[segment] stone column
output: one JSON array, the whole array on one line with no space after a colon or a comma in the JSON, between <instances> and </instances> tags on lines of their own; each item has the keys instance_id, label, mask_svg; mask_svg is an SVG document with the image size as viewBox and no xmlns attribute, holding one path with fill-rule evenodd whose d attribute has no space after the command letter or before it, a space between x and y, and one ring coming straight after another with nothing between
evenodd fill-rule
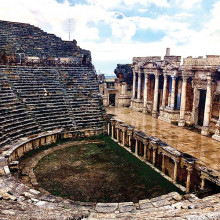
<instances>
[{"instance_id":1,"label":"stone column","mask_svg":"<svg viewBox=\"0 0 220 220\"><path fill-rule=\"evenodd\" d=\"M148 92L148 85L147 87L148 81L148 75L149 74L145 73L145 77L144 92L144 109L146 112L147 108L147 104Z\"/></svg>"},{"instance_id":2,"label":"stone column","mask_svg":"<svg viewBox=\"0 0 220 220\"><path fill-rule=\"evenodd\" d=\"M147 155L147 146L145 142L144 147L144 159L143 157L144 161L146 161Z\"/></svg>"},{"instance_id":3,"label":"stone column","mask_svg":"<svg viewBox=\"0 0 220 220\"><path fill-rule=\"evenodd\" d=\"M125 147L125 130L122 130L122 146Z\"/></svg>"},{"instance_id":4,"label":"stone column","mask_svg":"<svg viewBox=\"0 0 220 220\"><path fill-rule=\"evenodd\" d=\"M120 142L119 137L119 128L115 128L118 130L116 130L117 134L117 142L119 143Z\"/></svg>"},{"instance_id":5,"label":"stone column","mask_svg":"<svg viewBox=\"0 0 220 220\"><path fill-rule=\"evenodd\" d=\"M114 125L112 125L112 137L114 140Z\"/></svg>"},{"instance_id":6,"label":"stone column","mask_svg":"<svg viewBox=\"0 0 220 220\"><path fill-rule=\"evenodd\" d=\"M107 130L109 137L110 135L110 123L108 123L108 132Z\"/></svg>"},{"instance_id":7,"label":"stone column","mask_svg":"<svg viewBox=\"0 0 220 220\"><path fill-rule=\"evenodd\" d=\"M136 85L136 73L134 70L133 75L133 94L132 98L135 99L135 95Z\"/></svg>"},{"instance_id":8,"label":"stone column","mask_svg":"<svg viewBox=\"0 0 220 220\"><path fill-rule=\"evenodd\" d=\"M129 133L128 135L129 141L128 139L129 145L129 149L131 149L131 135Z\"/></svg>"},{"instance_id":9,"label":"stone column","mask_svg":"<svg viewBox=\"0 0 220 220\"><path fill-rule=\"evenodd\" d=\"M138 156L138 139L136 139L135 150L135 155Z\"/></svg>"},{"instance_id":10,"label":"stone column","mask_svg":"<svg viewBox=\"0 0 220 220\"><path fill-rule=\"evenodd\" d=\"M154 93L154 97L153 106L152 115L153 117L157 117L158 115L157 108L158 104L158 100L159 86L159 76L157 73L155 76L155 82Z\"/></svg>"},{"instance_id":11,"label":"stone column","mask_svg":"<svg viewBox=\"0 0 220 220\"><path fill-rule=\"evenodd\" d=\"M176 183L177 178L177 174L178 168L177 170L178 166L178 161L176 160L174 160L174 175L173 180L174 178L174 183Z\"/></svg>"},{"instance_id":12,"label":"stone column","mask_svg":"<svg viewBox=\"0 0 220 220\"><path fill-rule=\"evenodd\" d=\"M165 173L165 156L163 152L162 155L162 172Z\"/></svg>"},{"instance_id":13,"label":"stone column","mask_svg":"<svg viewBox=\"0 0 220 220\"><path fill-rule=\"evenodd\" d=\"M155 167L156 159L156 149L153 149L153 159L152 163Z\"/></svg>"},{"instance_id":14,"label":"stone column","mask_svg":"<svg viewBox=\"0 0 220 220\"><path fill-rule=\"evenodd\" d=\"M167 75L164 75L164 78L163 91L162 106L163 110L166 106L166 99L167 85Z\"/></svg>"},{"instance_id":15,"label":"stone column","mask_svg":"<svg viewBox=\"0 0 220 220\"><path fill-rule=\"evenodd\" d=\"M193 169L192 167L187 167L187 172L188 170L187 175L186 189L186 193L189 193L190 191L191 177L191 176Z\"/></svg>"},{"instance_id":16,"label":"stone column","mask_svg":"<svg viewBox=\"0 0 220 220\"><path fill-rule=\"evenodd\" d=\"M141 73L139 70L138 75L138 85L137 98L139 101L141 98Z\"/></svg>"},{"instance_id":17,"label":"stone column","mask_svg":"<svg viewBox=\"0 0 220 220\"><path fill-rule=\"evenodd\" d=\"M214 139L218 141L220 141L220 109L219 111L219 118L216 124L216 128L215 133L212 137Z\"/></svg>"},{"instance_id":18,"label":"stone column","mask_svg":"<svg viewBox=\"0 0 220 220\"><path fill-rule=\"evenodd\" d=\"M180 114L180 119L178 123L178 126L182 127L185 126L185 119L186 103L186 93L187 81L187 77L183 76L182 90L181 95L181 99Z\"/></svg>"},{"instance_id":19,"label":"stone column","mask_svg":"<svg viewBox=\"0 0 220 220\"><path fill-rule=\"evenodd\" d=\"M208 74L207 77L207 87L206 98L205 107L204 118L202 130L201 134L207 136L209 133L209 125L211 117L211 112L212 96L212 81L211 74Z\"/></svg>"},{"instance_id":20,"label":"stone column","mask_svg":"<svg viewBox=\"0 0 220 220\"><path fill-rule=\"evenodd\" d=\"M171 76L172 78L172 84L171 99L171 105L170 106L172 110L174 110L175 104L175 97L176 83L176 76Z\"/></svg>"},{"instance_id":21,"label":"stone column","mask_svg":"<svg viewBox=\"0 0 220 220\"><path fill-rule=\"evenodd\" d=\"M204 190L205 186L205 177L203 176L201 176L201 190Z\"/></svg>"}]
</instances>

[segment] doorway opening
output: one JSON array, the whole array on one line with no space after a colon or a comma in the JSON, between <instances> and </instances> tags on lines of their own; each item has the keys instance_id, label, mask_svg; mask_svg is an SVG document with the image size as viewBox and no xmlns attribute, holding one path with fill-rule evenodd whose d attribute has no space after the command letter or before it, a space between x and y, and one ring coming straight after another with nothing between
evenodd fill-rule
<instances>
[{"instance_id":1,"label":"doorway opening","mask_svg":"<svg viewBox=\"0 0 220 220\"><path fill-rule=\"evenodd\" d=\"M203 126L204 114L205 108L206 94L206 90L200 90L199 102L198 111L198 124L199 126Z\"/></svg>"},{"instance_id":2,"label":"doorway opening","mask_svg":"<svg viewBox=\"0 0 220 220\"><path fill-rule=\"evenodd\" d=\"M115 106L115 94L109 94L109 106Z\"/></svg>"}]
</instances>

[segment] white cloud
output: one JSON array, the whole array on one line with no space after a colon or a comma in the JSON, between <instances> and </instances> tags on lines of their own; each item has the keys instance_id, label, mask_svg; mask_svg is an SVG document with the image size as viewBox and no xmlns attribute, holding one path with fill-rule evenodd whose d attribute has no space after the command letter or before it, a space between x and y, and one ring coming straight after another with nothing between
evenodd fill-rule
<instances>
[{"instance_id":1,"label":"white cloud","mask_svg":"<svg viewBox=\"0 0 220 220\"><path fill-rule=\"evenodd\" d=\"M198 7L202 1L203 0L175 0L175 4L181 8L188 9L192 9L194 7Z\"/></svg>"}]
</instances>

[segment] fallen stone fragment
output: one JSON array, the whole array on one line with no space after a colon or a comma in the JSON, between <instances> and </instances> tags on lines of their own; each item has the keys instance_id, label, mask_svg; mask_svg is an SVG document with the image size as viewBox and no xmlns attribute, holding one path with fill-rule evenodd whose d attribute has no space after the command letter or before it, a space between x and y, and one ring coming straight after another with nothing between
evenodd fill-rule
<instances>
[{"instance_id":1,"label":"fallen stone fragment","mask_svg":"<svg viewBox=\"0 0 220 220\"><path fill-rule=\"evenodd\" d=\"M133 202L126 202L122 203L119 203L119 211L123 213L124 212L130 212L134 210L135 209L134 204Z\"/></svg>"},{"instance_id":2,"label":"fallen stone fragment","mask_svg":"<svg viewBox=\"0 0 220 220\"><path fill-rule=\"evenodd\" d=\"M154 207L153 206L149 199L145 200L140 200L139 203L140 209L146 209Z\"/></svg>"},{"instance_id":3,"label":"fallen stone fragment","mask_svg":"<svg viewBox=\"0 0 220 220\"><path fill-rule=\"evenodd\" d=\"M4 171L6 175L9 175L10 173L9 167L8 166L4 166Z\"/></svg>"},{"instance_id":4,"label":"fallen stone fragment","mask_svg":"<svg viewBox=\"0 0 220 220\"><path fill-rule=\"evenodd\" d=\"M118 210L118 203L97 203L96 207L96 211L99 212L107 213L112 212L114 212L117 208Z\"/></svg>"},{"instance_id":5,"label":"fallen stone fragment","mask_svg":"<svg viewBox=\"0 0 220 220\"><path fill-rule=\"evenodd\" d=\"M40 194L40 191L35 190L33 189L28 190L31 191L29 192L36 195Z\"/></svg>"}]
</instances>

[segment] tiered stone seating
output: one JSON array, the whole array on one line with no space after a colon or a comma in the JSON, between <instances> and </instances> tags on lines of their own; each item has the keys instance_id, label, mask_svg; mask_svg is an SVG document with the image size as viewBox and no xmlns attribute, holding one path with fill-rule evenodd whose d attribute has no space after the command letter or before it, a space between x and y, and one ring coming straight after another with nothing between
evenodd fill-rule
<instances>
[{"instance_id":1,"label":"tiered stone seating","mask_svg":"<svg viewBox=\"0 0 220 220\"><path fill-rule=\"evenodd\" d=\"M42 131L47 131L62 128L66 130L91 129L103 129L104 124L102 104L98 92L98 86L94 71L91 67L71 67L59 69L60 68L36 67L13 67L7 68L2 65L1 70L1 110L4 126L0 128L0 130L2 145L6 144L9 139L8 138L15 140L18 138L30 135L34 133L38 133L39 129ZM12 132L15 126L16 131ZM35 128L32 124L33 122L36 127ZM14 127L10 125L13 123ZM6 133L10 134L8 137ZM24 130L23 134L20 133Z\"/></svg>"},{"instance_id":2,"label":"tiered stone seating","mask_svg":"<svg viewBox=\"0 0 220 220\"><path fill-rule=\"evenodd\" d=\"M69 99L74 115L76 123L79 128L99 128L104 125L103 116L103 111L100 98L97 94L98 92L98 85L95 78L94 72L91 68L87 67L74 67L76 68L68 67L70 68L60 69L60 74Z\"/></svg>"},{"instance_id":3,"label":"tiered stone seating","mask_svg":"<svg viewBox=\"0 0 220 220\"><path fill-rule=\"evenodd\" d=\"M63 89L61 88L56 70L52 69L42 68L27 68L16 68L12 69L12 72L6 70L6 73L9 79L12 84L15 91L25 104L30 112L34 117L37 122L43 130L52 130L57 128L61 128L70 129L76 128L74 121L70 117L65 101L63 94Z\"/></svg>"},{"instance_id":4,"label":"tiered stone seating","mask_svg":"<svg viewBox=\"0 0 220 220\"><path fill-rule=\"evenodd\" d=\"M0 72L0 145L3 145L13 140L15 140L21 137L23 137L38 133L39 132L39 128L31 116L27 112L25 107L20 101L13 91L5 76L4 76L2 72Z\"/></svg>"},{"instance_id":5,"label":"tiered stone seating","mask_svg":"<svg viewBox=\"0 0 220 220\"><path fill-rule=\"evenodd\" d=\"M4 21L0 21L0 51L7 51L7 53L13 54L16 52L17 48L22 47L22 48L27 56L35 56L40 58L44 55L46 57L71 57L73 56L81 58L82 54L86 54L89 59L90 57L90 52L82 49L76 45L76 41L68 42L70 41L62 41L62 38L57 37L53 34L49 34L43 31L39 28L29 24L12 22ZM10 43L10 49L8 46Z\"/></svg>"}]
</instances>

